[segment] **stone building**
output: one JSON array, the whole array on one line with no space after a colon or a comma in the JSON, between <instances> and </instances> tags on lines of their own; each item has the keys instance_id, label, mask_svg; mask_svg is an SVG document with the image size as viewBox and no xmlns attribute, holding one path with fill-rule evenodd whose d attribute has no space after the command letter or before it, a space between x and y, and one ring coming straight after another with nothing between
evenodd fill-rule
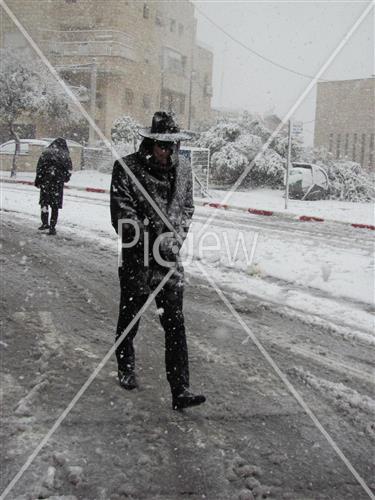
<instances>
[{"instance_id":1,"label":"stone building","mask_svg":"<svg viewBox=\"0 0 375 500\"><path fill-rule=\"evenodd\" d=\"M212 79L212 53L196 44L196 23L193 4L189 1L181 1L97 0L8 0L7 4L66 82L78 92L79 98L106 136L110 138L113 121L124 115L129 115L142 125L149 125L153 112L158 109L173 110L183 127L194 126L211 113ZM2 16L0 45L4 47L19 47L28 46L23 36L4 12ZM43 129L43 123L37 123L36 136L55 136L57 131ZM88 139L88 125L80 132ZM91 142L96 138L90 136Z\"/></svg>"},{"instance_id":2,"label":"stone building","mask_svg":"<svg viewBox=\"0 0 375 500\"><path fill-rule=\"evenodd\" d=\"M349 80L325 82L318 83L316 109L314 147L324 147L337 159L347 159L360 163L365 169L374 170L374 136L375 78Z\"/></svg>"}]
</instances>

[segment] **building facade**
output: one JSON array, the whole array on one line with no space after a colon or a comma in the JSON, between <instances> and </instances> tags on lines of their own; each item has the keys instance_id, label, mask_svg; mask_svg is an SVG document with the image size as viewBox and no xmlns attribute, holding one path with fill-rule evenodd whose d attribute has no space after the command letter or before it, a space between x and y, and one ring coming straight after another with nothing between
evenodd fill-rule
<instances>
[{"instance_id":1,"label":"building facade","mask_svg":"<svg viewBox=\"0 0 375 500\"><path fill-rule=\"evenodd\" d=\"M159 109L172 111L177 115L177 119L183 127L193 126L201 120L201 115L211 115L213 53L196 45L196 22L193 5L190 1L180 2L125 0L56 0L52 2L44 0L8 0L7 4L66 82L76 91L82 103L109 139L114 121L124 115L131 115L140 125L149 126L153 112ZM23 36L7 15L2 13L1 47L20 48L28 45ZM38 123L36 135L56 135L54 130L43 130L43 124ZM198 92L198 84L194 77L195 73L202 74L204 91ZM85 133L88 139L88 125Z\"/></svg>"},{"instance_id":2,"label":"building facade","mask_svg":"<svg viewBox=\"0 0 375 500\"><path fill-rule=\"evenodd\" d=\"M368 170L374 170L374 140L375 124L374 120L375 112L375 78L325 82L318 83L317 90L316 115L315 122L314 147L324 147L332 154L334 159L347 159L358 163Z\"/></svg>"}]
</instances>

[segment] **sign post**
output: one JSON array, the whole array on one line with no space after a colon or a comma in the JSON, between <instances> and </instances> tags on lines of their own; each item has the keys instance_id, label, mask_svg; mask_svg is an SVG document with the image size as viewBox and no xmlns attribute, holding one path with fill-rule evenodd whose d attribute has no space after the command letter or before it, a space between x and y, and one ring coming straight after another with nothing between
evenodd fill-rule
<instances>
[{"instance_id":1,"label":"sign post","mask_svg":"<svg viewBox=\"0 0 375 500\"><path fill-rule=\"evenodd\" d=\"M286 176L286 181L285 202L285 209L289 208L288 207L289 189L289 177L291 162L291 146L292 128L292 124L291 120L289 120L288 139L287 163Z\"/></svg>"}]
</instances>

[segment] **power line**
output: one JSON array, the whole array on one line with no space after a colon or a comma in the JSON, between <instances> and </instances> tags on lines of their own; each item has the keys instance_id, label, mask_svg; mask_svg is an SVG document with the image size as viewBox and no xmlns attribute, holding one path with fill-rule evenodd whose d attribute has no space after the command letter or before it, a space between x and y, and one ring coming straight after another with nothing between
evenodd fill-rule
<instances>
[{"instance_id":1,"label":"power line","mask_svg":"<svg viewBox=\"0 0 375 500\"><path fill-rule=\"evenodd\" d=\"M214 26L227 36L229 38L236 43L249 52L255 55L265 61L279 68L299 76L313 80L314 78L313 76L302 73L288 67L282 65L275 61L264 56L237 39L223 28L214 21L208 16L194 3L194 6L197 11ZM325 81L327 80L319 79L319 81Z\"/></svg>"}]
</instances>

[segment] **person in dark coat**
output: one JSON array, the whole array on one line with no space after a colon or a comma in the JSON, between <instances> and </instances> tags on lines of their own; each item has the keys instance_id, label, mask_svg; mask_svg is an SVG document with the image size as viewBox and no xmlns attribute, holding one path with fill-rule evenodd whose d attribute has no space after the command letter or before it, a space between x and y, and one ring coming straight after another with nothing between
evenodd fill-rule
<instances>
[{"instance_id":1,"label":"person in dark coat","mask_svg":"<svg viewBox=\"0 0 375 500\"><path fill-rule=\"evenodd\" d=\"M180 247L188 232L190 223L194 210L192 188L192 172L190 162L179 157L178 152L180 141L190 139L192 134L180 130L169 113L157 112L152 119L152 128L139 131L143 139L138 152L124 157L123 161L166 216L176 232L172 233L118 161L114 163L111 186L111 198L110 203L112 224L117 233L122 235L122 257L119 272L121 295L118 321L116 335L117 340L145 303L150 293L159 285L170 269L169 264L173 266L174 272L155 297L161 324L165 332L165 361L167 377L172 392L172 405L174 409L180 409L201 404L205 401L205 396L192 394L189 389L189 367L183 310L184 271L179 253ZM139 319L125 337L116 350L119 383L124 389L131 390L137 387L135 372L135 354L133 342L139 326Z\"/></svg>"},{"instance_id":2,"label":"person in dark coat","mask_svg":"<svg viewBox=\"0 0 375 500\"><path fill-rule=\"evenodd\" d=\"M62 138L57 138L42 152L37 165L35 182L35 186L40 189L40 198L39 203L41 206L41 216L42 224L39 228L39 230L49 229L49 235L56 235L56 226L58 218L58 210L62 208L63 204L63 195L64 183L70 180L72 168L72 164L66 140ZM49 222L49 207L51 207L51 217Z\"/></svg>"}]
</instances>

